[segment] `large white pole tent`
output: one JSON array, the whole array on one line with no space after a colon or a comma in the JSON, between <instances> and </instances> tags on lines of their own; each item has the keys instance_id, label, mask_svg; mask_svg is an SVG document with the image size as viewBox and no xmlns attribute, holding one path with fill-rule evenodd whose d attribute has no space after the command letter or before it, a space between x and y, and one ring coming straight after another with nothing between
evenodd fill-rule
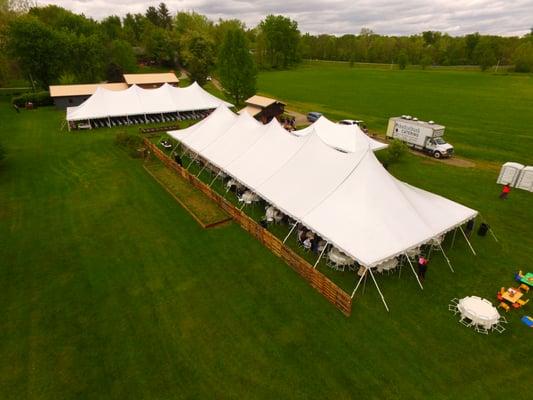
<instances>
[{"instance_id":1,"label":"large white pole tent","mask_svg":"<svg viewBox=\"0 0 533 400\"><path fill-rule=\"evenodd\" d=\"M179 113L183 113L214 109L222 105L229 107L234 106L222 100L204 90L195 82L187 87L180 88L165 84L155 89L145 89L134 85L125 90L114 91L99 87L91 97L77 107L68 107L66 117L68 122L94 121L103 119L122 118L130 122L130 116L134 122L137 115L140 122L150 122L165 120L164 114L174 113L178 117Z\"/></svg>"},{"instance_id":2,"label":"large white pole tent","mask_svg":"<svg viewBox=\"0 0 533 400\"><path fill-rule=\"evenodd\" d=\"M381 147L377 142L353 127L335 124L322 117L312 125L293 134L288 132L275 120L266 125L259 125L247 112L237 116L222 105L201 123L183 130L167 132L192 152L251 190L285 214L318 234L332 246L336 247L368 270L441 237L449 231L476 217L477 211L440 196L412 186L396 179L385 170L374 154L374 150Z\"/></svg>"}]
</instances>

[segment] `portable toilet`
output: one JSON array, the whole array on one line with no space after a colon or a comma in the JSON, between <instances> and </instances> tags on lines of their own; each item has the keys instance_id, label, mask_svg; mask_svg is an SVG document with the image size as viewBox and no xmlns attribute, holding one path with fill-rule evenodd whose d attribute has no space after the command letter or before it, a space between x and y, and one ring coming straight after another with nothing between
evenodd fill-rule
<instances>
[{"instance_id":1,"label":"portable toilet","mask_svg":"<svg viewBox=\"0 0 533 400\"><path fill-rule=\"evenodd\" d=\"M520 173L524 167L524 165L518 163L512 162L505 162L502 166L497 182L499 184L503 185L508 184L514 188L518 179L520 175Z\"/></svg>"},{"instance_id":2,"label":"portable toilet","mask_svg":"<svg viewBox=\"0 0 533 400\"><path fill-rule=\"evenodd\" d=\"M533 166L526 166L521 170L520 174L516 183L516 187L525 190L532 192L533 192Z\"/></svg>"}]
</instances>

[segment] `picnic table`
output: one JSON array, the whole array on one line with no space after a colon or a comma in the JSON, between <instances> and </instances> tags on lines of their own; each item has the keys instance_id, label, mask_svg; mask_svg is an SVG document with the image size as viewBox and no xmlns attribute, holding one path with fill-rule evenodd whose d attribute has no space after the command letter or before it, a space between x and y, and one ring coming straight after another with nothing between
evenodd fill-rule
<instances>
[{"instance_id":1,"label":"picnic table","mask_svg":"<svg viewBox=\"0 0 533 400\"><path fill-rule=\"evenodd\" d=\"M522 277L520 281L525 284L533 287L533 273L529 272L522 276Z\"/></svg>"},{"instance_id":2,"label":"picnic table","mask_svg":"<svg viewBox=\"0 0 533 400\"><path fill-rule=\"evenodd\" d=\"M515 288L510 288L502 294L503 298L511 303L514 303L518 301L523 295L523 293L519 290ZM509 290L512 289L512 292Z\"/></svg>"}]
</instances>

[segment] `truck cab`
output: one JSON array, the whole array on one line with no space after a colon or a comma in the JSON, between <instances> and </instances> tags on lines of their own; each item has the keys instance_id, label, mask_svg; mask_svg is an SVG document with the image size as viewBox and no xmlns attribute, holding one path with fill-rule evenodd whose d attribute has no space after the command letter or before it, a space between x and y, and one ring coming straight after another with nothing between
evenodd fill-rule
<instances>
[{"instance_id":1,"label":"truck cab","mask_svg":"<svg viewBox=\"0 0 533 400\"><path fill-rule=\"evenodd\" d=\"M443 157L448 157L452 156L453 152L453 146L448 143L441 137L434 137L427 139L425 147L425 151L430 154L435 158L439 159Z\"/></svg>"}]
</instances>

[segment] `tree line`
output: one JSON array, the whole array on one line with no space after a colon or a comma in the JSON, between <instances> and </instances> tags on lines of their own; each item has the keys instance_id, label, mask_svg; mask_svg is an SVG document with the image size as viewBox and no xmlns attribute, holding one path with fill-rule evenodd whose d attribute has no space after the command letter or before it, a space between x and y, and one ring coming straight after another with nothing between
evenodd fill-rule
<instances>
[{"instance_id":1,"label":"tree line","mask_svg":"<svg viewBox=\"0 0 533 400\"><path fill-rule=\"evenodd\" d=\"M348 34L339 37L331 35L303 35L301 40L302 56L309 59L332 60L338 61L398 64L402 66L409 64L415 64L424 67L431 65L447 66L456 65L479 65L483 71L494 65L514 65L517 72L533 72L533 27L531 33L522 37L505 37L475 33L462 36L451 36L442 32L427 31L420 34L408 36L384 36L376 34L368 29L362 29L359 35Z\"/></svg>"},{"instance_id":2,"label":"tree line","mask_svg":"<svg viewBox=\"0 0 533 400\"><path fill-rule=\"evenodd\" d=\"M51 84L87 83L106 80L112 82L121 80L123 72L136 72L140 65L170 68L185 67L192 79L203 85L210 74L217 73L225 88L231 88L231 96L238 102L254 91L257 69L284 69L298 64L302 58L353 62L394 63L403 68L408 64L429 65L479 65L483 70L493 65L515 65L516 71L533 72L533 33L520 37L504 37L475 34L457 37L431 31L409 36L381 36L365 28L357 35L301 35L297 22L281 15L268 15L256 27L248 28L238 19L212 21L205 16L194 12L171 13L165 3L148 7L144 13L127 14L123 17L112 15L98 21L54 5L38 7L30 0L0 0L0 85L21 77L44 88Z\"/></svg>"}]
</instances>

